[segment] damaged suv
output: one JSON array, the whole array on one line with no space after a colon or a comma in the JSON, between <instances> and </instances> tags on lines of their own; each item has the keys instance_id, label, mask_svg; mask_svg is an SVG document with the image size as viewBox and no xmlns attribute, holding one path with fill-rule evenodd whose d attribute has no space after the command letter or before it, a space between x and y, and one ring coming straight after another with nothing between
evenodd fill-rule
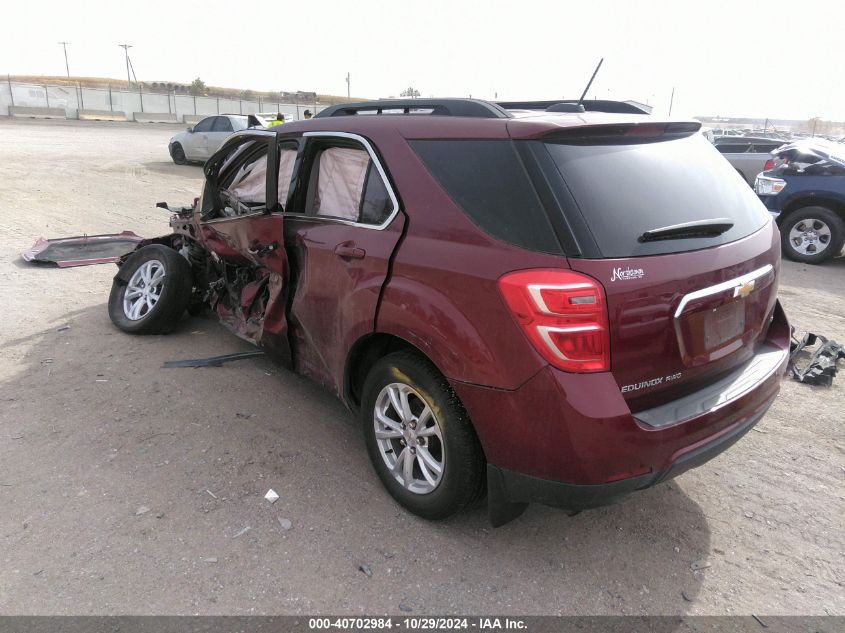
<instances>
[{"instance_id":1,"label":"damaged suv","mask_svg":"<svg viewBox=\"0 0 845 633\"><path fill-rule=\"evenodd\" d=\"M413 512L429 519L445 518L486 495L491 522L498 526L519 515L530 501L576 510L598 506L673 477L723 451L760 420L776 396L788 353L788 324L777 300L780 255L778 230L756 196L698 131L698 122L666 121L645 115L584 111L584 106L516 111L483 100L414 100L335 105L311 120L235 134L206 162L204 191L192 207L174 211L169 235L145 241L120 261L109 301L110 318L122 331L163 334L174 329L185 311L213 310L227 327L282 363L330 388L360 417L365 444L377 474L394 499Z\"/></svg>"}]
</instances>

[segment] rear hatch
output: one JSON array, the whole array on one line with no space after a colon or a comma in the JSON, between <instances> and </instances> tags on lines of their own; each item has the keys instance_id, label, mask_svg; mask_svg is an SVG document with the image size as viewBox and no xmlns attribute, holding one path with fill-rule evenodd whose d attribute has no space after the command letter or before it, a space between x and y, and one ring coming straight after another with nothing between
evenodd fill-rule
<instances>
[{"instance_id":1,"label":"rear hatch","mask_svg":"<svg viewBox=\"0 0 845 633\"><path fill-rule=\"evenodd\" d=\"M780 251L777 232L758 197L734 175L733 169L704 137L694 133L695 124L651 124L567 130L541 142L548 158L543 168L547 179L561 181L557 196L579 249L578 256L568 258L571 268L597 279L605 290L609 322L611 370L631 409L635 412L694 391L752 357L763 337L776 300Z\"/></svg>"}]
</instances>

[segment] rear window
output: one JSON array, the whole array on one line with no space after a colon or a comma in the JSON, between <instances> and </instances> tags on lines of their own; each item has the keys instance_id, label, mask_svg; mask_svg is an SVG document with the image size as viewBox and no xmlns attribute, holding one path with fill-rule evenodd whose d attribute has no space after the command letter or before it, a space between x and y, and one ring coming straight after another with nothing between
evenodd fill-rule
<instances>
[{"instance_id":1,"label":"rear window","mask_svg":"<svg viewBox=\"0 0 845 633\"><path fill-rule=\"evenodd\" d=\"M602 144L595 145L547 142L546 147L559 172L551 176L562 177L575 201L577 208L564 209L566 213L580 213L604 257L613 258L673 253L713 247L742 238L762 228L768 220L765 208L750 188L737 179L733 168L704 137L694 135L686 138L647 143L618 145ZM646 231L689 222L717 219L728 218L734 226L717 237L697 237L640 243L637 239Z\"/></svg>"},{"instance_id":2,"label":"rear window","mask_svg":"<svg viewBox=\"0 0 845 633\"><path fill-rule=\"evenodd\" d=\"M232 117L229 119L227 119L233 127L234 131L239 131L247 129L249 125L248 117L244 116L238 116L236 117Z\"/></svg>"},{"instance_id":3,"label":"rear window","mask_svg":"<svg viewBox=\"0 0 845 633\"><path fill-rule=\"evenodd\" d=\"M751 144L728 144L722 143L716 146L717 150L721 153L745 153L751 150Z\"/></svg>"},{"instance_id":4,"label":"rear window","mask_svg":"<svg viewBox=\"0 0 845 633\"><path fill-rule=\"evenodd\" d=\"M561 248L542 206L511 141L501 140L419 140L410 142L413 148L442 187L476 225L497 239L527 249L556 254L561 254Z\"/></svg>"}]
</instances>

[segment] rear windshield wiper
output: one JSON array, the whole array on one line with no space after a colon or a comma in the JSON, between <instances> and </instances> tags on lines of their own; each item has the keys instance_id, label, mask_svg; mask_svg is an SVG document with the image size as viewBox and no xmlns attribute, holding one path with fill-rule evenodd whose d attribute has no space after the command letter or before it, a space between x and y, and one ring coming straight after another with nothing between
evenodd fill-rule
<instances>
[{"instance_id":1,"label":"rear windshield wiper","mask_svg":"<svg viewBox=\"0 0 845 633\"><path fill-rule=\"evenodd\" d=\"M711 219L695 221L648 230L638 237L640 243L653 241L705 237L715 237L724 233L734 226L734 222L727 218L715 218Z\"/></svg>"}]
</instances>

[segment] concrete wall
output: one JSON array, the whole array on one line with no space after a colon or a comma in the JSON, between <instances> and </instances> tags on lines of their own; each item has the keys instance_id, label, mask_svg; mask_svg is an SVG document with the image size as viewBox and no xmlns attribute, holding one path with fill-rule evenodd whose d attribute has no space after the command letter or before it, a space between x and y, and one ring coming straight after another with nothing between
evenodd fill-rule
<instances>
[{"instance_id":1,"label":"concrete wall","mask_svg":"<svg viewBox=\"0 0 845 633\"><path fill-rule=\"evenodd\" d=\"M242 114L283 112L288 120L300 120L305 109L316 113L328 106L315 104L286 104L263 99L249 100L171 94L148 93L133 87L128 89L124 81L121 88L83 88L79 86L54 86L35 83L20 83L0 80L0 115L9 115L9 106L63 109L67 118L89 118L88 112L114 112L118 117L122 113L126 120L152 120L148 117L135 118L136 113L147 115L152 112L160 121L160 114L167 114L170 123L172 115L180 122L185 116L205 116L217 114ZM103 120L124 120L119 118L97 114Z\"/></svg>"},{"instance_id":2,"label":"concrete wall","mask_svg":"<svg viewBox=\"0 0 845 633\"><path fill-rule=\"evenodd\" d=\"M164 113L134 112L134 121L144 123L179 123L176 114Z\"/></svg>"},{"instance_id":3,"label":"concrete wall","mask_svg":"<svg viewBox=\"0 0 845 633\"><path fill-rule=\"evenodd\" d=\"M108 110L94 110L80 109L78 112L78 120L85 120L116 121L126 121L127 119L126 115L123 111L115 112Z\"/></svg>"},{"instance_id":4,"label":"concrete wall","mask_svg":"<svg viewBox=\"0 0 845 633\"><path fill-rule=\"evenodd\" d=\"M67 119L66 111L64 108L17 106L10 106L8 109L10 116L18 118L32 118L55 119Z\"/></svg>"}]
</instances>

